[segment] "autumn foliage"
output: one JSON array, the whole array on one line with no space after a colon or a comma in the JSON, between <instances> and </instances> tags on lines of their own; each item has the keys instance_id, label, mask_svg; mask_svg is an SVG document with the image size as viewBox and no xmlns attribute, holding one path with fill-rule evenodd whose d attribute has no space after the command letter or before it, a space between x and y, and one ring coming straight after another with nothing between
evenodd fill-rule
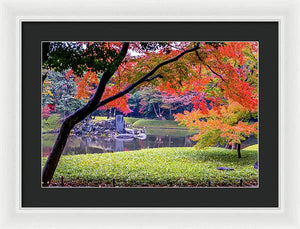
<instances>
[{"instance_id":1,"label":"autumn foliage","mask_svg":"<svg viewBox=\"0 0 300 229\"><path fill-rule=\"evenodd\" d=\"M192 129L200 130L197 134L192 137L192 140L198 141L197 146L201 148L214 145L218 143L235 143L239 144L248 137L252 134L257 134L257 122L250 124L246 121L242 120L249 120L254 114L248 109L244 107L237 102L230 101L228 106L223 105L218 109L211 109L204 113L201 109L196 109L191 112L186 112L183 114L178 114L175 116L176 120Z\"/></svg>"},{"instance_id":2,"label":"autumn foliage","mask_svg":"<svg viewBox=\"0 0 300 229\"><path fill-rule=\"evenodd\" d=\"M202 47L206 50L204 54L197 56L200 61L199 76L194 78L194 82L184 87L192 90L196 90L199 94L192 99L194 106L194 111L175 115L175 119L188 127L200 131L192 139L198 142L197 146L201 148L221 143L239 144L252 134L257 135L258 131L257 122L249 123L249 120L256 120L257 116L258 102L258 92L257 85L258 77L257 58L258 44L254 42L229 42L224 44L213 47L207 44Z\"/></svg>"},{"instance_id":3,"label":"autumn foliage","mask_svg":"<svg viewBox=\"0 0 300 229\"><path fill-rule=\"evenodd\" d=\"M218 142L231 143L240 143L252 134L257 134L257 124L258 98L258 42L200 42L199 49L185 55L171 64L163 66L155 73L161 75L159 79L146 81L137 88L150 87L155 91L159 92L165 104L169 104L179 101L186 104L193 103L193 111L175 115L175 120L192 129L196 129L200 132L192 138L198 142L198 147L212 146ZM125 60L121 63L106 87L102 100L116 94L138 80L162 62L175 57L184 51L195 46L196 42L165 42L161 45L154 45L137 42L131 42ZM73 77L77 85L77 91L75 97L80 100L87 100L93 96L101 78L101 72L95 71L93 67L87 66L82 75L76 75L72 69L67 70L66 79ZM93 59L94 65L98 63L105 68L114 61L114 53L120 50L121 42L105 42L101 43L91 42L81 42L86 48L83 52ZM107 109L114 107L125 114L132 112L128 105L129 93L106 104L98 109ZM95 50L103 52L100 59ZM45 112L49 108L45 107Z\"/></svg>"},{"instance_id":4,"label":"autumn foliage","mask_svg":"<svg viewBox=\"0 0 300 229\"><path fill-rule=\"evenodd\" d=\"M79 77L74 74L72 70L69 70L66 74L66 78L73 77L74 77L77 84L77 92L75 96L75 98L79 99L80 100L88 99L95 93L97 85L98 85L99 81L99 77L97 73L90 70L85 72L84 73L82 77ZM131 111L128 105L129 94L127 94L118 99L113 101L106 105L99 108L100 109L104 110L109 109L112 107L116 108L120 111L126 114L130 113ZM118 92L126 86L125 82L122 83L122 88L120 85L118 88L118 82L114 82L116 81L116 76L114 81L114 79L113 78L111 83L105 89L104 96L103 94L103 99L107 98L112 95L116 94Z\"/></svg>"}]
</instances>

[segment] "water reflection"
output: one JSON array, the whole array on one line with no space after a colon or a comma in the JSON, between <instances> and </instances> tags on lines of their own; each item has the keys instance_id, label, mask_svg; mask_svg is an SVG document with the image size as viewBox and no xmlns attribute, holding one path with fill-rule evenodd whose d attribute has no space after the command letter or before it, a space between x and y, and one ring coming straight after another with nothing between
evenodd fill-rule
<instances>
[{"instance_id":1,"label":"water reflection","mask_svg":"<svg viewBox=\"0 0 300 229\"><path fill-rule=\"evenodd\" d=\"M129 141L110 138L106 137L86 136L80 136L82 137L74 136L70 136L68 140L65 148L63 153L64 155L71 154L76 154L99 153L113 152L126 151L137 150L147 148L173 147L189 147L193 146L196 142L191 141L189 136L167 136L151 135L147 135L147 138L144 140L138 139L134 139ZM42 143L43 147L43 156L48 156L50 153L56 137L56 135L44 135Z\"/></svg>"},{"instance_id":2,"label":"water reflection","mask_svg":"<svg viewBox=\"0 0 300 229\"><path fill-rule=\"evenodd\" d=\"M195 145L195 142L191 141L189 136L179 136L163 135L165 136L157 135L147 135L147 138L144 140L139 139L129 140L122 140L101 136L102 137L92 136L69 136L63 155L76 154L100 153L115 152L137 150L147 148L174 147L191 147ZM56 134L44 134L42 140L43 152L43 156L48 156L50 153L53 145L56 138ZM241 148L244 148L250 145L257 144L257 139L250 137L247 141L243 142Z\"/></svg>"}]
</instances>

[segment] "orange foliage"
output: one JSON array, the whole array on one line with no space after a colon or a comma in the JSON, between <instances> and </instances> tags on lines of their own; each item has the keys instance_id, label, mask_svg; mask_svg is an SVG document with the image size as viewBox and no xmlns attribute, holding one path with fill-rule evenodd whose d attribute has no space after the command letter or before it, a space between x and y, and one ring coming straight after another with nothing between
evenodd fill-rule
<instances>
[{"instance_id":1,"label":"orange foliage","mask_svg":"<svg viewBox=\"0 0 300 229\"><path fill-rule=\"evenodd\" d=\"M216 142L212 142L212 144L216 144L218 140L233 143L239 143L247 137L248 137L252 134L258 134L257 123L249 124L247 120L250 116L251 112L248 108L241 106L238 102L230 101L228 105L222 105L219 109L213 108L204 112L200 109L196 109L191 112L184 112L184 114L175 114L175 120L186 126L191 129L196 129L200 132L193 136L191 140L199 141L203 138L209 133L211 138L216 140ZM207 144L202 146L208 146Z\"/></svg>"},{"instance_id":2,"label":"orange foliage","mask_svg":"<svg viewBox=\"0 0 300 229\"><path fill-rule=\"evenodd\" d=\"M123 96L115 100L114 100L99 108L101 110L109 109L113 107L124 113L125 115L131 112L132 112L128 105L128 99L130 98L129 94L127 94ZM102 99L105 99L113 95L118 93L120 91L115 87L111 87L107 86L103 95Z\"/></svg>"},{"instance_id":3,"label":"orange foliage","mask_svg":"<svg viewBox=\"0 0 300 229\"><path fill-rule=\"evenodd\" d=\"M80 99L85 99L89 98L92 94L93 91L98 84L99 80L98 81L97 73L93 72L89 70L90 71L86 71L83 75L83 77L75 77L75 80L77 84L77 92L75 96L75 98Z\"/></svg>"},{"instance_id":4,"label":"orange foliage","mask_svg":"<svg viewBox=\"0 0 300 229\"><path fill-rule=\"evenodd\" d=\"M194 53L187 54L178 60L159 69L155 74L160 73L164 78L151 81L152 84L159 90L171 95L179 96L184 95L192 91L194 94L192 101L196 113L203 115L207 118L213 112L217 115L224 115L224 108L229 107L233 104L238 104L242 109L246 109L248 112L256 112L258 108L257 77L258 73L256 62L249 63L249 55L257 58L258 46L258 42L223 42L218 45L206 42L201 42L198 52L200 58ZM183 49L187 49L194 46L193 42L177 42L173 48L162 49L154 52L146 51L141 51L140 43L131 42L130 47L131 51L139 53L138 57L128 55L115 73L108 85L102 98L103 99L113 95L124 89L125 87L141 78L158 64L181 53ZM88 99L93 93L99 81L97 74L91 71L86 71L81 79L75 76L77 84L77 89L76 98L81 99ZM128 105L128 95L111 102L100 109L107 109L111 107L115 107L124 112L130 112ZM121 46L121 42L105 42L105 46L107 50L112 49L119 50ZM66 74L66 78L73 74L71 70ZM242 124L235 124L236 128L243 128ZM236 132L239 130L232 127L230 132ZM229 137L228 133L222 136L234 139L234 136ZM218 125L218 121L214 120L214 125ZM146 82L142 86L150 83ZM195 123L201 124L195 120ZM244 55L247 51L248 55ZM227 130L231 129L227 126ZM187 114L184 117L188 118Z\"/></svg>"}]
</instances>

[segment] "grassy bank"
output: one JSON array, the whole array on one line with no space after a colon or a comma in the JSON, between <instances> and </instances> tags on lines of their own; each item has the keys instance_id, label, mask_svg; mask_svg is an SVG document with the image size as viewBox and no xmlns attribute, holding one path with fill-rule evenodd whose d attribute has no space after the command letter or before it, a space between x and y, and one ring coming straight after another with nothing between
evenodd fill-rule
<instances>
[{"instance_id":1,"label":"grassy bank","mask_svg":"<svg viewBox=\"0 0 300 229\"><path fill-rule=\"evenodd\" d=\"M124 117L124 120L126 124L133 124L142 118L127 117Z\"/></svg>"},{"instance_id":2,"label":"grassy bank","mask_svg":"<svg viewBox=\"0 0 300 229\"><path fill-rule=\"evenodd\" d=\"M205 150L197 150L193 148L167 148L147 149L135 151L114 153L62 156L54 176L54 183L59 181L59 177L63 176L66 183L81 185L104 186L106 185L111 186L114 179L116 186L207 186L209 182L213 186L239 186L241 178L244 185L256 185L258 178L258 170L254 169L253 165L257 159L257 149L248 149L242 150L242 158L238 159L235 151L216 148L209 148ZM220 166L233 168L233 171L220 171L215 168ZM46 158L43 158L44 165Z\"/></svg>"},{"instance_id":3,"label":"grassy bank","mask_svg":"<svg viewBox=\"0 0 300 229\"><path fill-rule=\"evenodd\" d=\"M125 123L133 125L135 127L157 128L174 128L187 129L187 128L183 126L179 126L178 123L173 120L160 120L150 119L138 118L128 117L124 117L124 119ZM95 121L99 121L99 122L103 120L107 120L107 117L97 116L95 118Z\"/></svg>"},{"instance_id":4,"label":"grassy bank","mask_svg":"<svg viewBox=\"0 0 300 229\"><path fill-rule=\"evenodd\" d=\"M133 125L135 127L157 128L174 129L187 129L187 128L183 126L179 126L178 123L173 120L162 120L148 119L138 118L128 117L124 117L125 123ZM60 115L58 114L53 114L47 119L43 119L42 122L43 132L44 132L52 130L56 130L60 127L62 119ZM99 122L104 121L102 120L107 120L107 117L101 116L96 116L94 120L94 121Z\"/></svg>"},{"instance_id":5,"label":"grassy bank","mask_svg":"<svg viewBox=\"0 0 300 229\"><path fill-rule=\"evenodd\" d=\"M178 123L172 120L162 120L144 119L140 119L134 123L133 124L134 127L138 127L155 128L178 128L176 129L180 128L187 129L186 127L180 126L179 127Z\"/></svg>"},{"instance_id":6,"label":"grassy bank","mask_svg":"<svg viewBox=\"0 0 300 229\"><path fill-rule=\"evenodd\" d=\"M147 134L154 135L158 135L185 136L190 136L195 134L198 132L195 130L190 130L183 126L179 126L178 123L172 120L160 120L148 119L138 118L128 117L124 117L125 123L130 124L134 127L139 128L147 128ZM97 117L96 116L95 121L99 121L106 120L106 117Z\"/></svg>"},{"instance_id":7,"label":"grassy bank","mask_svg":"<svg viewBox=\"0 0 300 229\"><path fill-rule=\"evenodd\" d=\"M51 114L49 118L47 119L42 119L42 132L46 132L50 131L57 130L60 128L62 118L61 117L59 114Z\"/></svg>"}]
</instances>

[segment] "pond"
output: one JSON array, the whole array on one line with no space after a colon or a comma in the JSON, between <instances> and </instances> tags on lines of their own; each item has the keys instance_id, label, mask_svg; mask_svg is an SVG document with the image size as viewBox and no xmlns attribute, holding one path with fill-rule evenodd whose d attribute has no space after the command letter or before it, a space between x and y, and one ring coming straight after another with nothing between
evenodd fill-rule
<instances>
[{"instance_id":1,"label":"pond","mask_svg":"<svg viewBox=\"0 0 300 229\"><path fill-rule=\"evenodd\" d=\"M147 138L144 140L138 139L128 140L124 140L114 139L106 137L86 136L70 136L67 142L66 146L64 150L63 155L76 154L99 153L126 151L136 150L148 148L173 147L190 147L196 144L192 141L191 141L189 136L169 136L151 135L147 135ZM43 149L43 156L48 156L50 153L56 137L56 135L52 134L43 135L43 139L42 143Z\"/></svg>"},{"instance_id":2,"label":"pond","mask_svg":"<svg viewBox=\"0 0 300 229\"><path fill-rule=\"evenodd\" d=\"M143 140L139 139L127 140L121 140L107 137L103 136L69 136L66 146L62 155L84 154L93 153L104 153L126 151L136 150L148 148L173 147L192 147L197 143L191 140L190 139L191 135L192 134L188 132L179 134L179 132L169 132L172 134L166 134L158 129L154 131L148 131L152 134L147 134L147 138ZM42 139L43 156L48 156L50 153L56 138L57 134L43 134ZM257 144L257 140L253 137L251 137L246 141L242 143L242 149L250 145ZM190 135L184 135L189 133Z\"/></svg>"}]
</instances>

